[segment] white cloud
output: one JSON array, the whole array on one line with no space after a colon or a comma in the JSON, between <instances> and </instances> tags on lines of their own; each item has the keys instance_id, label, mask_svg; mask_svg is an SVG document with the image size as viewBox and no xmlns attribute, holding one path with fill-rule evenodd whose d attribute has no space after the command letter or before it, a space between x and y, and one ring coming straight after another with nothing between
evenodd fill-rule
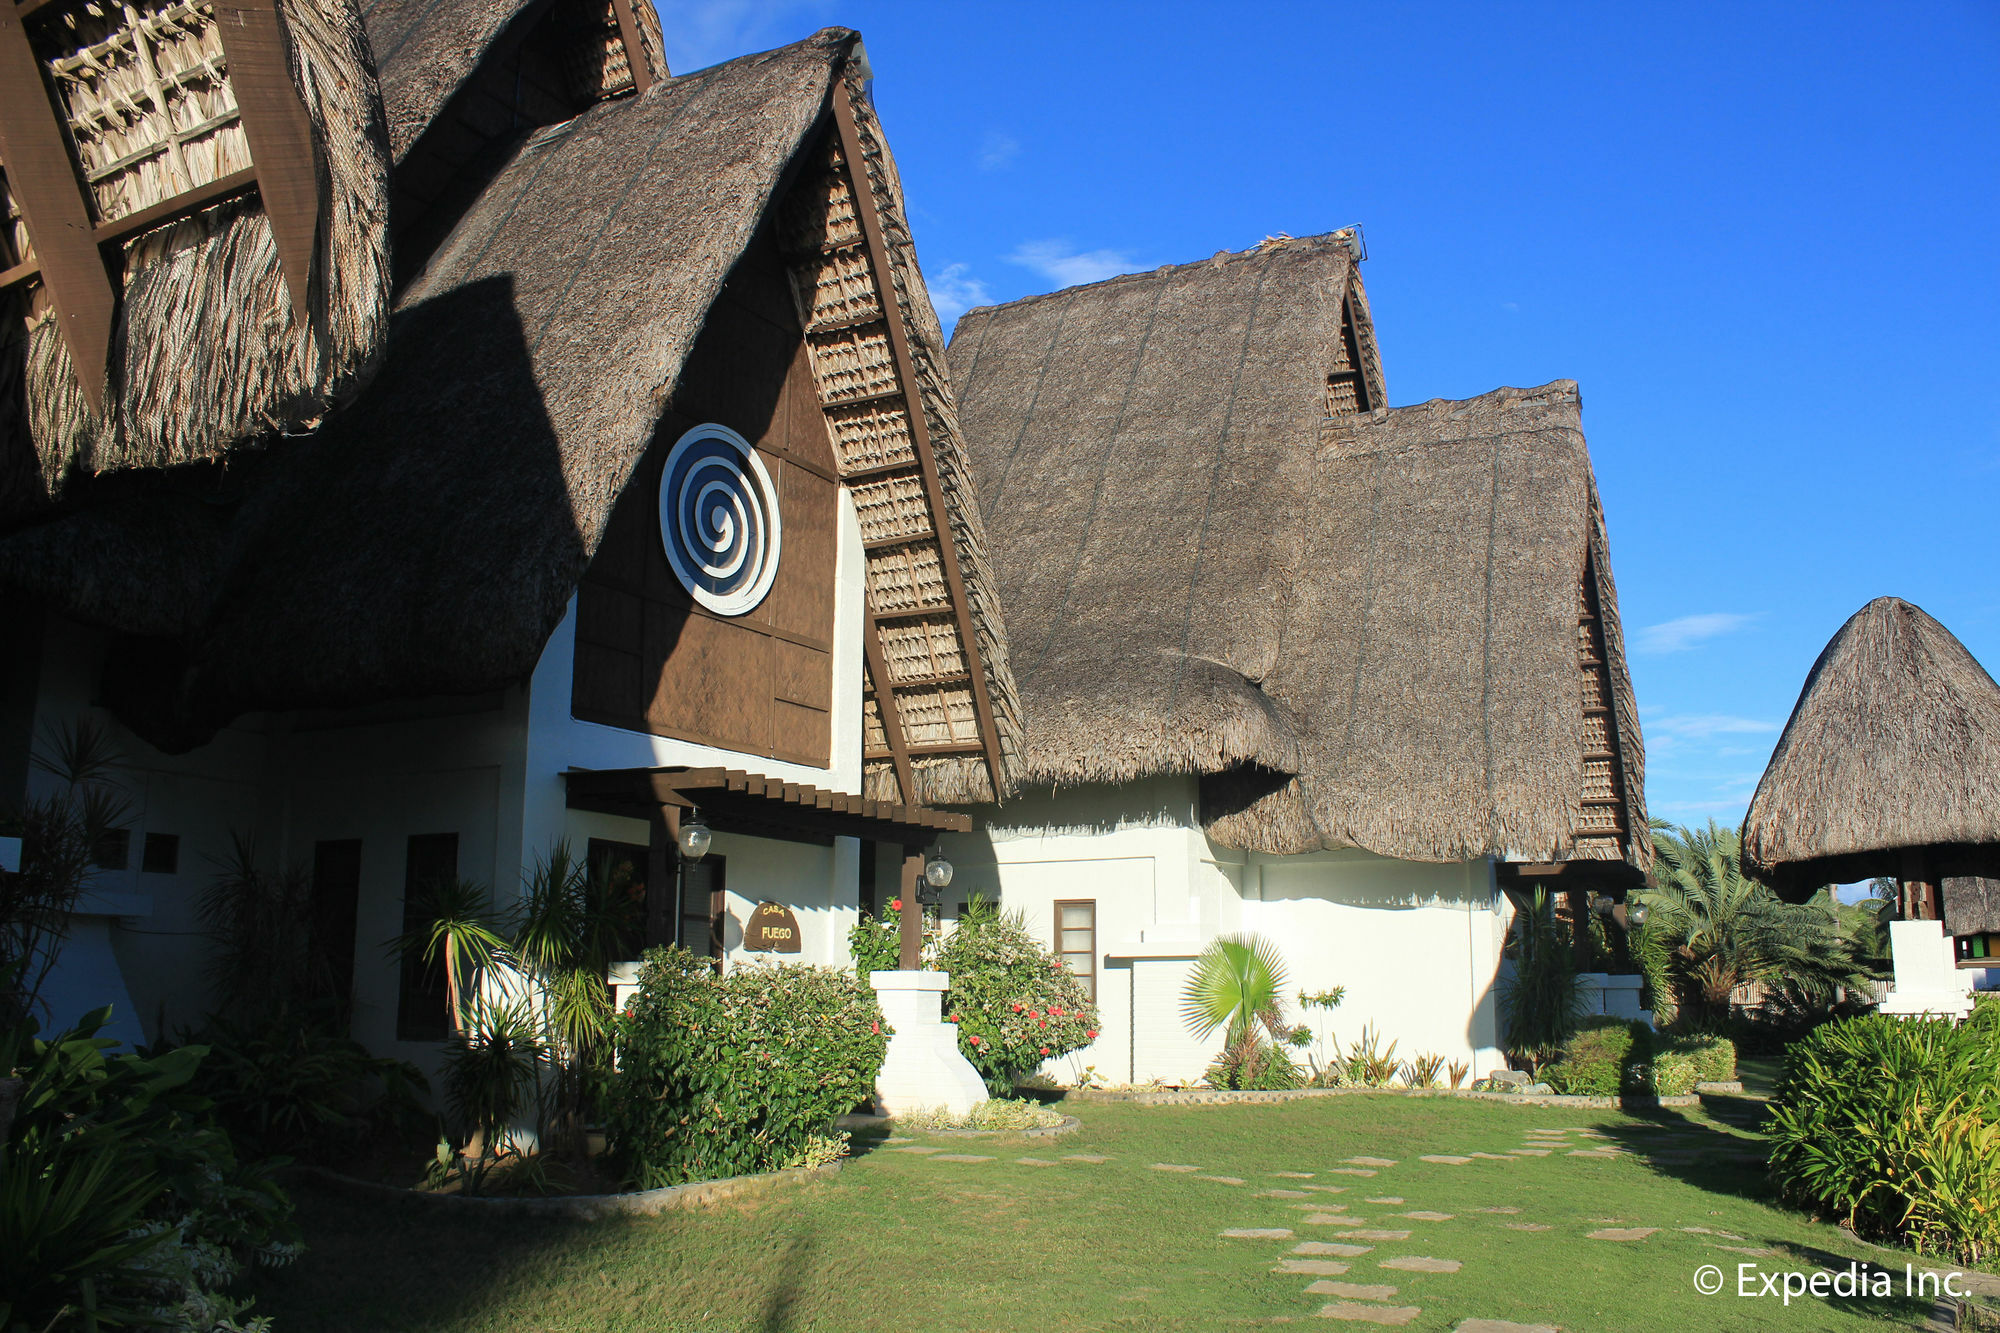
<instances>
[{"instance_id":1,"label":"white cloud","mask_svg":"<svg viewBox=\"0 0 2000 1333\"><path fill-rule=\"evenodd\" d=\"M1706 740L1725 735L1767 734L1779 731L1780 727L1775 723L1723 714L1683 714L1657 717L1643 721L1643 730L1649 746L1655 739Z\"/></svg>"},{"instance_id":2,"label":"white cloud","mask_svg":"<svg viewBox=\"0 0 2000 1333\"><path fill-rule=\"evenodd\" d=\"M996 131L987 133L982 142L978 162L982 170L997 170L1010 164L1020 151L1020 143L1011 136L1001 132Z\"/></svg>"},{"instance_id":3,"label":"white cloud","mask_svg":"<svg viewBox=\"0 0 2000 1333\"><path fill-rule=\"evenodd\" d=\"M1732 613L1707 613L1687 616L1644 628L1637 637L1637 650L1644 653L1670 653L1690 650L1707 640L1742 628L1756 620L1756 616Z\"/></svg>"},{"instance_id":4,"label":"white cloud","mask_svg":"<svg viewBox=\"0 0 2000 1333\"><path fill-rule=\"evenodd\" d=\"M1104 249L1078 253L1067 240L1045 240L1024 243L1006 258L1009 262L1021 265L1065 287L1095 282L1140 268L1138 262L1124 252Z\"/></svg>"},{"instance_id":5,"label":"white cloud","mask_svg":"<svg viewBox=\"0 0 2000 1333\"><path fill-rule=\"evenodd\" d=\"M984 282L969 274L968 265L954 262L927 280L927 286L940 321L948 335L957 318L970 308L993 303L993 297Z\"/></svg>"}]
</instances>

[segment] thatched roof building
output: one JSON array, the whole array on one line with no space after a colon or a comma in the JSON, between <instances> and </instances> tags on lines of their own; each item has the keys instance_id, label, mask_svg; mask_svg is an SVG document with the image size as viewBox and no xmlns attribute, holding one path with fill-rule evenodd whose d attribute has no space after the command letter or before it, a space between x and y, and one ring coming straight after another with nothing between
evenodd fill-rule
<instances>
[{"instance_id":1,"label":"thatched roof building","mask_svg":"<svg viewBox=\"0 0 2000 1333\"><path fill-rule=\"evenodd\" d=\"M270 431L306 429L358 389L382 352L389 310L388 147L366 33L353 0L223 0L209 7L148 0L122 6L59 0L32 8L0 35L0 411L0 522L45 508L79 476L208 460Z\"/></svg>"},{"instance_id":2,"label":"thatched roof building","mask_svg":"<svg viewBox=\"0 0 2000 1333\"><path fill-rule=\"evenodd\" d=\"M1741 841L1745 869L1795 899L1824 884L1851 882L1874 876L1904 877L1907 852L1920 853L1941 886L1946 927L1953 935L2000 930L2000 817L2000 686L1952 634L1922 609L1894 597L1873 600L1846 622L1816 661L1748 809Z\"/></svg>"},{"instance_id":3,"label":"thatched roof building","mask_svg":"<svg viewBox=\"0 0 2000 1333\"><path fill-rule=\"evenodd\" d=\"M1200 774L1206 827L1224 844L1276 854L1352 846L1399 858L1442 862L1492 854L1539 862L1592 861L1629 876L1648 861L1641 746L1599 505L1572 382L1389 410L1351 234L1269 241L1255 249L967 313L952 340L952 364L1027 721L1021 778L1035 784L1115 783L1157 774Z\"/></svg>"},{"instance_id":4,"label":"thatched roof building","mask_svg":"<svg viewBox=\"0 0 2000 1333\"><path fill-rule=\"evenodd\" d=\"M897 178L865 95L867 68L855 33L833 28L792 46L668 80L492 150L498 158L438 198L451 223L397 299L387 357L369 389L310 437L282 440L223 469L161 470L100 483L61 516L0 536L0 578L67 613L128 635L105 686L106 700L138 732L169 750L195 745L246 710L352 705L388 698L486 691L528 676L601 539L610 513L655 437L713 303L754 238L776 230L791 181L832 182L825 159L836 87L846 87L914 366L911 402L921 404L941 479L944 515L976 644L977 681L953 687L988 700L1000 781L990 781L981 746L924 761L905 800L992 799L1017 744L1018 719L1001 620L989 587L978 515L969 504L953 406L942 380L943 341L910 251ZM853 204L829 222L823 194L783 222L795 231L854 224ZM896 499L908 539L938 555L924 501ZM850 317L812 351L823 370L867 329ZM448 108L454 95L440 76L402 105ZM876 389L897 384L897 371L856 362ZM885 474L877 429L876 487L900 484L892 457ZM854 483L866 529L869 484ZM452 43L426 38L422 49L451 53Z\"/></svg>"}]
</instances>

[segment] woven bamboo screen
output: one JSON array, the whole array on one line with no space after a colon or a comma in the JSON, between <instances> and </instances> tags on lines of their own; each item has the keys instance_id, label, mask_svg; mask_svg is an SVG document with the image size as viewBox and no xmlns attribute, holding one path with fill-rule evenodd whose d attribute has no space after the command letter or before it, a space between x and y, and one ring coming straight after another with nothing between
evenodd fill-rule
<instances>
[{"instance_id":1,"label":"woven bamboo screen","mask_svg":"<svg viewBox=\"0 0 2000 1333\"><path fill-rule=\"evenodd\" d=\"M1612 691L1600 616L1593 562L1587 560L1580 582L1577 639L1582 705L1583 779L1576 836L1570 854L1581 859L1616 860L1625 858L1625 804L1624 777L1618 751Z\"/></svg>"}]
</instances>

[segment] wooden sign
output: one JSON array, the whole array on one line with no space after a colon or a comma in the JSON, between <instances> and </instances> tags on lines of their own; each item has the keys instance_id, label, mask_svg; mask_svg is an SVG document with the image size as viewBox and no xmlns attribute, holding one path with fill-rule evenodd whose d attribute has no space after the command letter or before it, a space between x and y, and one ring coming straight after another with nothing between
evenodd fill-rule
<instances>
[{"instance_id":1,"label":"wooden sign","mask_svg":"<svg viewBox=\"0 0 2000 1333\"><path fill-rule=\"evenodd\" d=\"M744 948L750 952L802 953L802 935L796 918L790 909L779 903L766 901L758 905L751 914L744 930Z\"/></svg>"}]
</instances>

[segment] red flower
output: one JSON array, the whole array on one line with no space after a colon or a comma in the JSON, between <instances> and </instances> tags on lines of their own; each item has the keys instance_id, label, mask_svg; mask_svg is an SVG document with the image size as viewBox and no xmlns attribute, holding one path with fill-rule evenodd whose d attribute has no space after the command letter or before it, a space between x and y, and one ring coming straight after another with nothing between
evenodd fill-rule
<instances>
[{"instance_id":1,"label":"red flower","mask_svg":"<svg viewBox=\"0 0 2000 1333\"><path fill-rule=\"evenodd\" d=\"M949 1017L948 1021L954 1024L957 1024L961 1022L961 1016L955 1013Z\"/></svg>"},{"instance_id":2,"label":"red flower","mask_svg":"<svg viewBox=\"0 0 2000 1333\"><path fill-rule=\"evenodd\" d=\"M1040 1048L1040 1053L1044 1056L1049 1055L1049 1048L1045 1046Z\"/></svg>"},{"instance_id":3,"label":"red flower","mask_svg":"<svg viewBox=\"0 0 2000 1333\"><path fill-rule=\"evenodd\" d=\"M892 901L889 905L891 911L900 911L902 907L900 898L890 900Z\"/></svg>"},{"instance_id":4,"label":"red flower","mask_svg":"<svg viewBox=\"0 0 2000 1333\"><path fill-rule=\"evenodd\" d=\"M1048 1024L1046 1019L1038 1020L1038 1028L1046 1028Z\"/></svg>"},{"instance_id":5,"label":"red flower","mask_svg":"<svg viewBox=\"0 0 2000 1333\"><path fill-rule=\"evenodd\" d=\"M1031 1009L1027 1011L1030 1018L1040 1018L1040 1010Z\"/></svg>"},{"instance_id":6,"label":"red flower","mask_svg":"<svg viewBox=\"0 0 2000 1333\"><path fill-rule=\"evenodd\" d=\"M871 1022L871 1032L879 1035L880 1031L880 1026L879 1021Z\"/></svg>"},{"instance_id":7,"label":"red flower","mask_svg":"<svg viewBox=\"0 0 2000 1333\"><path fill-rule=\"evenodd\" d=\"M1087 1036L1089 1040L1095 1040L1099 1035L1099 1030L1093 1029L1088 1031Z\"/></svg>"},{"instance_id":8,"label":"red flower","mask_svg":"<svg viewBox=\"0 0 2000 1333\"><path fill-rule=\"evenodd\" d=\"M1018 1013L1022 1011L1024 1007L1021 1003L1017 1002L1012 1004L1012 1011Z\"/></svg>"},{"instance_id":9,"label":"red flower","mask_svg":"<svg viewBox=\"0 0 2000 1333\"><path fill-rule=\"evenodd\" d=\"M982 1040L977 1034L969 1037L970 1042L975 1045L982 1044Z\"/></svg>"},{"instance_id":10,"label":"red flower","mask_svg":"<svg viewBox=\"0 0 2000 1333\"><path fill-rule=\"evenodd\" d=\"M1063 1011L1057 1006L1051 1006L1049 1010L1049 1015L1057 1017L1062 1016Z\"/></svg>"}]
</instances>

